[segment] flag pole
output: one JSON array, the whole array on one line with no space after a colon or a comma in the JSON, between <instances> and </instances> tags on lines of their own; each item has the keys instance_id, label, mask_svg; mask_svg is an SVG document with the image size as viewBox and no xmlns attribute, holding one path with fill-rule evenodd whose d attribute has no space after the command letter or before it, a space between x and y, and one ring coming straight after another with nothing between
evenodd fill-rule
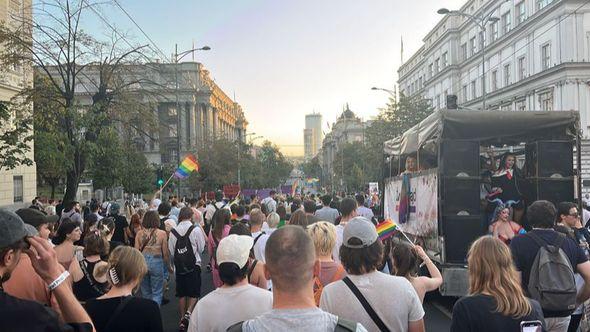
<instances>
[{"instance_id":1,"label":"flag pole","mask_svg":"<svg viewBox=\"0 0 590 332\"><path fill-rule=\"evenodd\" d=\"M174 176L175 173L172 173L172 174L165 183L161 186L160 191L161 192L168 184Z\"/></svg>"}]
</instances>

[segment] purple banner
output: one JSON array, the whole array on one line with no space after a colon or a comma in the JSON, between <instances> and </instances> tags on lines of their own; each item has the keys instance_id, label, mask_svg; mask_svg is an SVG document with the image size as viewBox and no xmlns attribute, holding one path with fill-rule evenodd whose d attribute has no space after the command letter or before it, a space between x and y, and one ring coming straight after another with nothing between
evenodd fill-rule
<instances>
[{"instance_id":1,"label":"purple banner","mask_svg":"<svg viewBox=\"0 0 590 332\"><path fill-rule=\"evenodd\" d=\"M241 193L243 196L244 197L248 197L248 199L251 195L255 195L257 190L255 189L243 189L242 188Z\"/></svg>"}]
</instances>

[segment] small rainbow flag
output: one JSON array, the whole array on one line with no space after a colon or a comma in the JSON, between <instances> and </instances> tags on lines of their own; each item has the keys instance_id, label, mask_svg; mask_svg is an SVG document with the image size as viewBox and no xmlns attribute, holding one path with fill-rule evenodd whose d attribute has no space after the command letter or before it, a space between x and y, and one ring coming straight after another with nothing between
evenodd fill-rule
<instances>
[{"instance_id":1,"label":"small rainbow flag","mask_svg":"<svg viewBox=\"0 0 590 332\"><path fill-rule=\"evenodd\" d=\"M376 226L377 231L379 238L381 241L385 240L393 235L397 228L397 226L394 221L387 219L389 220L385 220L378 224Z\"/></svg>"},{"instance_id":2,"label":"small rainbow flag","mask_svg":"<svg viewBox=\"0 0 590 332\"><path fill-rule=\"evenodd\" d=\"M179 179L183 179L187 178L190 174L191 172L195 171L199 172L199 165L195 157L191 154L189 154L181 163L176 170L174 174L175 177Z\"/></svg>"}]
</instances>

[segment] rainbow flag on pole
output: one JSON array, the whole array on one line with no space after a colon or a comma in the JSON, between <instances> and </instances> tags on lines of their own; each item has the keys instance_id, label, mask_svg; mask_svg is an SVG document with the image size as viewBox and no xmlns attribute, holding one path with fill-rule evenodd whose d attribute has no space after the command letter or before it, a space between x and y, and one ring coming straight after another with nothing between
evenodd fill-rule
<instances>
[{"instance_id":1,"label":"rainbow flag on pole","mask_svg":"<svg viewBox=\"0 0 590 332\"><path fill-rule=\"evenodd\" d=\"M382 241L392 236L396 230L397 229L397 225L391 220L386 220L376 225L377 232L380 240Z\"/></svg>"},{"instance_id":2,"label":"rainbow flag on pole","mask_svg":"<svg viewBox=\"0 0 590 332\"><path fill-rule=\"evenodd\" d=\"M181 163L176 170L174 174L174 176L178 179L183 179L187 178L190 174L191 172L196 171L198 172L199 168L199 165L195 157L191 154L189 154Z\"/></svg>"}]
</instances>

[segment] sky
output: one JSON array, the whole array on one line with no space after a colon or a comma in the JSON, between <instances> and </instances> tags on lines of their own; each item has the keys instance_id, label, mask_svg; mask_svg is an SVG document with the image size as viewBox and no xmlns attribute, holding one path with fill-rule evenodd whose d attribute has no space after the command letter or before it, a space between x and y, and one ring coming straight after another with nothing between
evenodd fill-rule
<instances>
[{"instance_id":1,"label":"sky","mask_svg":"<svg viewBox=\"0 0 590 332\"><path fill-rule=\"evenodd\" d=\"M457 9L467 0L420 0L416 1L396 0L194 0L117 0L120 4L163 52L166 56L172 54L177 42L180 51L206 45L212 50L195 53L195 60L204 64L220 87L230 96L234 96L243 109L249 123L248 131L269 140L280 147L284 154L303 155L303 131L305 124L305 115L315 111L323 114L323 131L328 132L328 123L333 123L346 105L359 117L366 119L376 116L379 108L384 106L389 97L386 92L369 90L374 86L392 89L397 79L397 70L401 63L401 38L403 38L404 60L408 58L422 46L422 39L442 17L435 12L441 7ZM127 33L135 45L151 43L117 6L105 5L100 9L110 24ZM89 31L107 34L110 29L89 11L87 21ZM191 61L190 54L185 60Z\"/></svg>"}]
</instances>

